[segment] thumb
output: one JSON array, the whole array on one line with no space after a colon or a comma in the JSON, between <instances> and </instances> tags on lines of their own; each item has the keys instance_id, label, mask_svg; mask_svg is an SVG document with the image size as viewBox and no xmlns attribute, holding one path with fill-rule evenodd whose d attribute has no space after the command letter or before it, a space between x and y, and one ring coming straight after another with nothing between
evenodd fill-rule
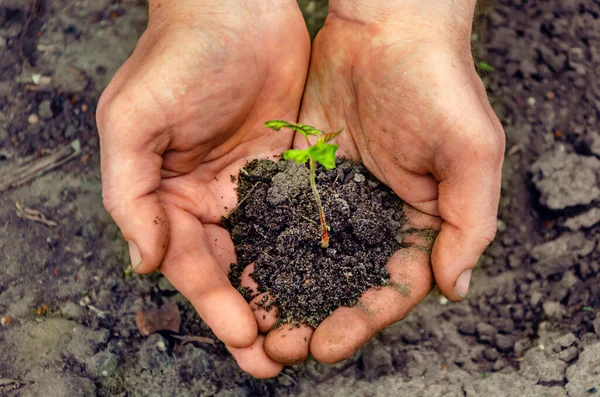
<instances>
[{"instance_id":1,"label":"thumb","mask_svg":"<svg viewBox=\"0 0 600 397\"><path fill-rule=\"evenodd\" d=\"M97 117L100 140L103 201L105 207L119 227L129 244L129 250L132 268L139 273L148 273L156 270L161 263L168 244L169 236L169 226L164 207L160 203L156 192L161 182L162 154L166 147L166 139L162 139L164 147L160 146L157 142L161 141L159 134L155 132L157 123L154 115L145 116L143 110L135 108L131 101L124 101L121 95L110 99L103 97L98 107Z\"/></svg>"},{"instance_id":2,"label":"thumb","mask_svg":"<svg viewBox=\"0 0 600 397\"><path fill-rule=\"evenodd\" d=\"M462 144L448 144L436 161L436 176L439 181L438 209L443 222L440 232L435 241L432 253L432 266L436 282L442 293L449 299L455 301L460 300L466 296L469 288L471 273L482 253L495 237L498 202L500 197L501 175L504 147L504 137L499 135L493 127L485 130L463 140Z\"/></svg>"}]
</instances>

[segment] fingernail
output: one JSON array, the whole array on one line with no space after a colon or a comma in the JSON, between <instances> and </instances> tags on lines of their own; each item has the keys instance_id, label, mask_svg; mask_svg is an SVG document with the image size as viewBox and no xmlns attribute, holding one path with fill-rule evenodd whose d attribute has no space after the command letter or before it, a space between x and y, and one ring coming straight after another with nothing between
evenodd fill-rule
<instances>
[{"instance_id":1,"label":"fingernail","mask_svg":"<svg viewBox=\"0 0 600 397\"><path fill-rule=\"evenodd\" d=\"M455 292L462 298L466 297L469 287L471 277L472 269L468 269L464 271L463 272L458 278L455 285Z\"/></svg>"},{"instance_id":2,"label":"fingernail","mask_svg":"<svg viewBox=\"0 0 600 397\"><path fill-rule=\"evenodd\" d=\"M131 264L132 268L135 269L142 261L141 254L135 242L131 241L128 241Z\"/></svg>"}]
</instances>

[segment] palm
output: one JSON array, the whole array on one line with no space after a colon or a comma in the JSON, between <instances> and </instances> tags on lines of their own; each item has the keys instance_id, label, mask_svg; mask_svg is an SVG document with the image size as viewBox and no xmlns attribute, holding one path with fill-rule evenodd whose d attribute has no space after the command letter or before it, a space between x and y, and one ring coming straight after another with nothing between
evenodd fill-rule
<instances>
[{"instance_id":1,"label":"palm","mask_svg":"<svg viewBox=\"0 0 600 397\"><path fill-rule=\"evenodd\" d=\"M135 239L144 259L137 271L150 272L159 264L162 272L182 294L186 296L219 338L232 347L246 347L256 339L257 325L250 308L228 281L227 272L235 256L230 236L217 223L238 202L232 177L250 159L278 154L292 146L292 133L270 132L263 127L264 121L271 118L297 119L309 56L309 40L300 12L293 6L278 5L249 29L244 19L255 20L254 9L226 15L220 26L205 26L200 17L174 26L150 25L130 58L119 71L103 95L99 109L99 128L102 139L104 131L126 131L133 134L120 134L119 139L102 140L103 190L106 206L121 228L126 239ZM260 358L256 358L256 350L241 349L236 356L241 366L259 376L278 367L265 356L260 337L251 347L258 346ZM272 56L271 48L294 48L293 52L283 59ZM150 151L144 157L139 156L140 151Z\"/></svg>"},{"instance_id":2,"label":"palm","mask_svg":"<svg viewBox=\"0 0 600 397\"><path fill-rule=\"evenodd\" d=\"M310 72L300 114L300 122L334 130L344 126L345 132L337 138L341 155L361 160L374 175L389 186L402 198L419 211L406 207L411 226L417 229L428 228L439 230L441 220L434 216L443 215L444 203L438 203L438 195L445 188L438 161L447 137L489 122L491 112L481 83L475 72L469 56L462 57L451 45L427 40L427 34L417 38L397 37L388 32L380 35L353 23L332 17L318 36L313 47ZM340 308L322 323L313 336L311 351L320 361L334 362L347 357L376 332L403 317L419 303L432 288L433 275L429 256L418 250L408 249L395 255L388 265L393 281L409 283L412 293L404 298L391 288L365 293L358 308ZM407 241L430 253L433 241L412 236ZM295 145L303 146L302 140L296 137Z\"/></svg>"}]
</instances>

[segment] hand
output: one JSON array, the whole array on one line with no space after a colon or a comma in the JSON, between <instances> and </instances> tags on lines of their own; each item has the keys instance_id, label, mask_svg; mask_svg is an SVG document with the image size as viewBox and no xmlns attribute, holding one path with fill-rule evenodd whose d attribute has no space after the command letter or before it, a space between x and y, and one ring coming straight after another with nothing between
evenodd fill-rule
<instances>
[{"instance_id":1,"label":"hand","mask_svg":"<svg viewBox=\"0 0 600 397\"><path fill-rule=\"evenodd\" d=\"M228 281L229 264L236 261L232 242L227 232L218 225L221 217L236 204L237 198L230 175L236 175L249 159L278 154L292 146L292 133L270 132L263 128L264 121L271 118L296 120L307 73L310 42L301 14L294 0L261 1L250 4L244 1L217 2L156 0L150 2L149 25L130 58L117 73L100 100L97 117L100 137L104 205L119 226L130 246L131 261L136 272L147 273L159 269L191 303L220 340L228 346L243 369L258 377L275 376L283 366L267 357L263 348L264 337L257 337L257 323L247 303Z\"/></svg>"},{"instance_id":2,"label":"hand","mask_svg":"<svg viewBox=\"0 0 600 397\"><path fill-rule=\"evenodd\" d=\"M317 328L312 337L310 351L317 360L331 363L347 358L378 331L403 318L428 294L432 287L432 273L442 293L451 300L461 300L467 293L471 271L481 254L495 236L504 146L503 130L488 102L484 87L475 70L470 50L470 35L474 1L442 2L435 0L387 2L380 6L366 6L364 1L330 1L330 12L325 26L314 42L310 70L299 122L334 131L344 126L345 130L337 139L342 154L362 161L371 172L421 213L409 212L412 224L438 228L434 217L442 217L441 229L433 247L431 258L414 249L397 254L388 265L393 281L410 283L410 295L406 297L391 288L369 291L361 299L361 305L338 309ZM302 146L302 138L295 141Z\"/></svg>"}]
</instances>

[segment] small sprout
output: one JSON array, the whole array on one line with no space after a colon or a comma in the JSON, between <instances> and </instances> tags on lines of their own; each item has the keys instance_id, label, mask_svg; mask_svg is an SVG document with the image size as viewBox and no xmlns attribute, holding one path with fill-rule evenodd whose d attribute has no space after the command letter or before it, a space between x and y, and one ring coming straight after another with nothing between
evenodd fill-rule
<instances>
[{"instance_id":1,"label":"small sprout","mask_svg":"<svg viewBox=\"0 0 600 397\"><path fill-rule=\"evenodd\" d=\"M594 312L595 311L592 307L588 306L583 306L582 309L584 311Z\"/></svg>"},{"instance_id":2,"label":"small sprout","mask_svg":"<svg viewBox=\"0 0 600 397\"><path fill-rule=\"evenodd\" d=\"M316 185L316 164L320 163L328 170L336 168L336 159L335 154L339 145L329 143L343 131L343 127L337 131L327 133L308 125L300 124L295 124L282 120L270 120L265 123L265 128L270 128L278 132L282 128L287 128L297 132L304 136L308 145L307 149L291 149L284 152L283 155L285 160L292 160L298 164L304 164L309 160L310 182L311 187L318 209L320 218L322 235L321 244L321 248L328 248L329 242L328 227L325 220L325 216L320 197ZM309 140L309 136L314 136L318 139L312 146Z\"/></svg>"},{"instance_id":3,"label":"small sprout","mask_svg":"<svg viewBox=\"0 0 600 397\"><path fill-rule=\"evenodd\" d=\"M485 62L481 61L477 63L477 65L479 68L481 70L485 72L494 72L495 70L495 68L491 65Z\"/></svg>"}]
</instances>

